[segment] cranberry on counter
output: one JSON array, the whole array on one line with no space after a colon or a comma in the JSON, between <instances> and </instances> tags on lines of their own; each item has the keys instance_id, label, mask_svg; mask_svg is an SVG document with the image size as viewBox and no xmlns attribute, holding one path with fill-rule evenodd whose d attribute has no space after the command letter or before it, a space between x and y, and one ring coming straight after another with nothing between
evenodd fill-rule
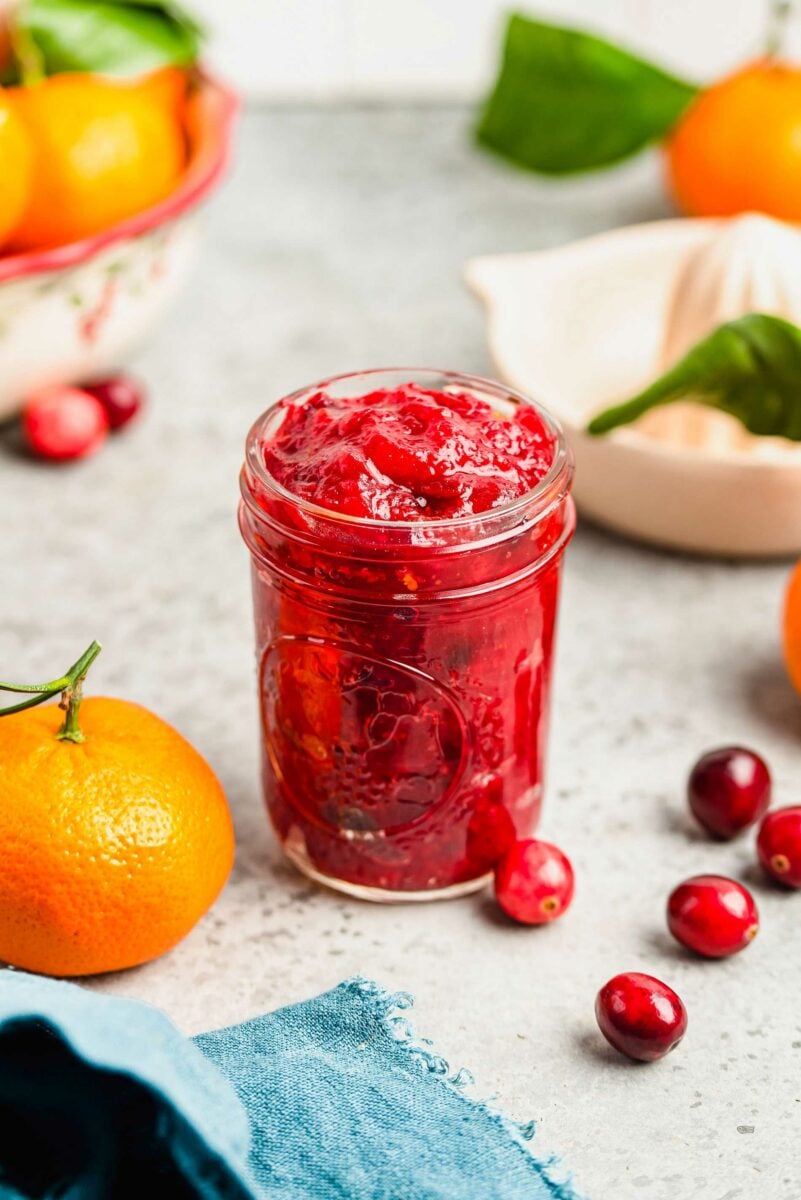
<instances>
[{"instance_id":1,"label":"cranberry on counter","mask_svg":"<svg viewBox=\"0 0 801 1200\"><path fill-rule=\"evenodd\" d=\"M688 785L688 803L695 817L710 833L722 839L730 839L760 819L769 806L771 794L771 777L767 765L759 755L745 747L732 746L716 749L702 756L692 770Z\"/></svg>"},{"instance_id":2,"label":"cranberry on counter","mask_svg":"<svg viewBox=\"0 0 801 1200\"><path fill-rule=\"evenodd\" d=\"M86 457L98 450L108 434L109 422L105 409L96 397L81 389L60 385L41 390L28 398L23 415L23 431L30 449L39 456L55 461L68 461Z\"/></svg>"},{"instance_id":3,"label":"cranberry on counter","mask_svg":"<svg viewBox=\"0 0 801 1200\"><path fill-rule=\"evenodd\" d=\"M138 415L144 404L144 390L141 384L130 376L122 374L96 380L84 385L84 390L97 398L105 409L111 430L116 431L122 428Z\"/></svg>"},{"instance_id":4,"label":"cranberry on counter","mask_svg":"<svg viewBox=\"0 0 801 1200\"><path fill-rule=\"evenodd\" d=\"M759 927L758 911L750 892L738 882L729 878L715 875L700 875L687 880L674 889L669 898L667 908L667 920L670 931L679 942L705 957L720 958L729 956L745 948L757 934Z\"/></svg>"},{"instance_id":5,"label":"cranberry on counter","mask_svg":"<svg viewBox=\"0 0 801 1200\"><path fill-rule=\"evenodd\" d=\"M536 925L548 923L562 915L570 905L574 891L574 873L570 861L556 846L538 839L529 839L516 842L500 861L495 872L495 895L500 906L509 917L523 924Z\"/></svg>"},{"instance_id":6,"label":"cranberry on counter","mask_svg":"<svg viewBox=\"0 0 801 1200\"><path fill-rule=\"evenodd\" d=\"M763 819L757 838L757 852L763 868L773 879L789 888L801 888L801 806L788 806L769 813Z\"/></svg>"},{"instance_id":7,"label":"cranberry on counter","mask_svg":"<svg viewBox=\"0 0 801 1200\"><path fill-rule=\"evenodd\" d=\"M686 1032L687 1024L687 1012L675 990L653 976L636 972L626 972L615 976L602 987L597 995L595 1010L599 1028L609 1043L621 1053L637 1061L655 1061L674 1049Z\"/></svg>"}]
</instances>

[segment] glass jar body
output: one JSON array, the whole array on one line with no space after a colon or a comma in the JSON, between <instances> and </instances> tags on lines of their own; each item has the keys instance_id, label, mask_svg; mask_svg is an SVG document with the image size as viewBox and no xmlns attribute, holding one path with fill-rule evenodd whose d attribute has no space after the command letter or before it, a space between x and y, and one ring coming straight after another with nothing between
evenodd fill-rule
<instances>
[{"instance_id":1,"label":"glass jar body","mask_svg":"<svg viewBox=\"0 0 801 1200\"><path fill-rule=\"evenodd\" d=\"M562 446L563 470L555 472L549 489L511 513L495 511L436 530L424 523L408 530L389 523L362 523L304 510L245 465L241 525L251 552L260 703L264 795L273 825L286 854L305 872L338 888L373 899L435 898L480 887L504 847L535 828L541 806L555 630L562 556L573 527L569 457Z\"/></svg>"}]
</instances>

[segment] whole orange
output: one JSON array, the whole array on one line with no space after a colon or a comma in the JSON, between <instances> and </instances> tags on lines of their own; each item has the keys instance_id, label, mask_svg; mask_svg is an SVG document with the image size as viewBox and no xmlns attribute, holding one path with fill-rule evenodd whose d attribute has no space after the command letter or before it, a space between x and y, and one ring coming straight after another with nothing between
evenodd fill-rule
<instances>
[{"instance_id":1,"label":"whole orange","mask_svg":"<svg viewBox=\"0 0 801 1200\"><path fill-rule=\"evenodd\" d=\"M801 69L770 59L756 61L700 93L679 122L666 144L667 166L670 185L679 206L690 216L723 216L755 210L788 220L801 220Z\"/></svg>"},{"instance_id":2,"label":"whole orange","mask_svg":"<svg viewBox=\"0 0 801 1200\"><path fill-rule=\"evenodd\" d=\"M166 952L187 934L219 894L232 867L234 842L230 816L223 790L208 764L174 729L143 707L118 699L86 698L79 709L83 742L57 740L64 715L55 703L0 719L0 959L21 968L50 975L71 976L113 971L146 962Z\"/></svg>"},{"instance_id":3,"label":"whole orange","mask_svg":"<svg viewBox=\"0 0 801 1200\"><path fill-rule=\"evenodd\" d=\"M135 81L113 80L85 74L60 74L33 85L9 90L15 109L28 130L35 149L31 195L12 239L12 247L19 251L60 245L98 233L162 200L175 189L186 163L186 143L180 117L180 99L185 88L185 75L176 69L169 68Z\"/></svg>"},{"instance_id":4,"label":"whole orange","mask_svg":"<svg viewBox=\"0 0 801 1200\"><path fill-rule=\"evenodd\" d=\"M12 105L9 96L0 88L0 248L5 243L20 221L31 191L33 156L33 151L28 133Z\"/></svg>"},{"instance_id":5,"label":"whole orange","mask_svg":"<svg viewBox=\"0 0 801 1200\"><path fill-rule=\"evenodd\" d=\"M782 628L784 659L788 673L796 691L801 695L801 561L794 568L790 576L785 595Z\"/></svg>"}]
</instances>

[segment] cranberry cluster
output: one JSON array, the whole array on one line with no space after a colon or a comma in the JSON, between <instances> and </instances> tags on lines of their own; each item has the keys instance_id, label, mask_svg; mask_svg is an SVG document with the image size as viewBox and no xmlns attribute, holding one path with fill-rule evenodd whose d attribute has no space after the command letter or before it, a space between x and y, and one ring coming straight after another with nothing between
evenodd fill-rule
<instances>
[{"instance_id":1,"label":"cranberry cluster","mask_svg":"<svg viewBox=\"0 0 801 1200\"><path fill-rule=\"evenodd\" d=\"M704 755L694 766L688 782L688 803L695 818L718 840L728 840L760 821L756 852L767 875L786 887L801 888L801 805L768 811L771 798L771 774L763 759L752 751L738 746L721 748ZM687 1028L686 1008L675 991L656 977L637 972L626 972L613 977L596 995L596 1017L601 1031L613 1047L632 1059L649 1062L662 1057L680 1042ZM752 895L740 882L722 875L706 874L686 879L671 892L667 904L667 924L672 935L689 950L708 958L725 958L746 948L759 930L759 915ZM535 839L513 842L502 850L496 838L500 856L495 865L495 895L501 907L513 920L532 925L547 923L562 915L570 904L574 889L573 869L567 857L555 845Z\"/></svg>"},{"instance_id":2,"label":"cranberry cluster","mask_svg":"<svg viewBox=\"0 0 801 1200\"><path fill-rule=\"evenodd\" d=\"M38 456L56 462L65 462L88 457L100 448L109 433L123 429L140 411L144 402L143 389L139 383L127 375L115 375L78 386L56 385L42 389L28 397L23 414L23 432L29 449Z\"/></svg>"}]
</instances>

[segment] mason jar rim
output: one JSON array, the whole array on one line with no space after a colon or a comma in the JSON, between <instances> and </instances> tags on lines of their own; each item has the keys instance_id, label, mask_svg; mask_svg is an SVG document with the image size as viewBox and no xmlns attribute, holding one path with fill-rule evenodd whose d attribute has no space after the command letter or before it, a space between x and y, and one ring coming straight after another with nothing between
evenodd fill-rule
<instances>
[{"instance_id":1,"label":"mason jar rim","mask_svg":"<svg viewBox=\"0 0 801 1200\"><path fill-rule=\"evenodd\" d=\"M340 373L303 387L277 399L262 412L248 431L245 446L246 467L252 470L259 482L286 503L293 505L316 520L337 522L346 527L378 530L413 531L463 529L478 522L507 518L519 511L543 511L550 508L552 501L570 490L574 468L573 455L560 422L540 403L517 389L478 375L435 368L412 368L392 367ZM553 438L554 456L548 471L532 488L504 504L480 512L445 518L401 520L356 516L314 503L289 490L269 472L260 453L265 429L280 407L287 402L294 402L350 380L374 379L394 377L398 386L404 383L416 383L434 390L458 386L464 391L495 394L499 398L535 409Z\"/></svg>"}]
</instances>

